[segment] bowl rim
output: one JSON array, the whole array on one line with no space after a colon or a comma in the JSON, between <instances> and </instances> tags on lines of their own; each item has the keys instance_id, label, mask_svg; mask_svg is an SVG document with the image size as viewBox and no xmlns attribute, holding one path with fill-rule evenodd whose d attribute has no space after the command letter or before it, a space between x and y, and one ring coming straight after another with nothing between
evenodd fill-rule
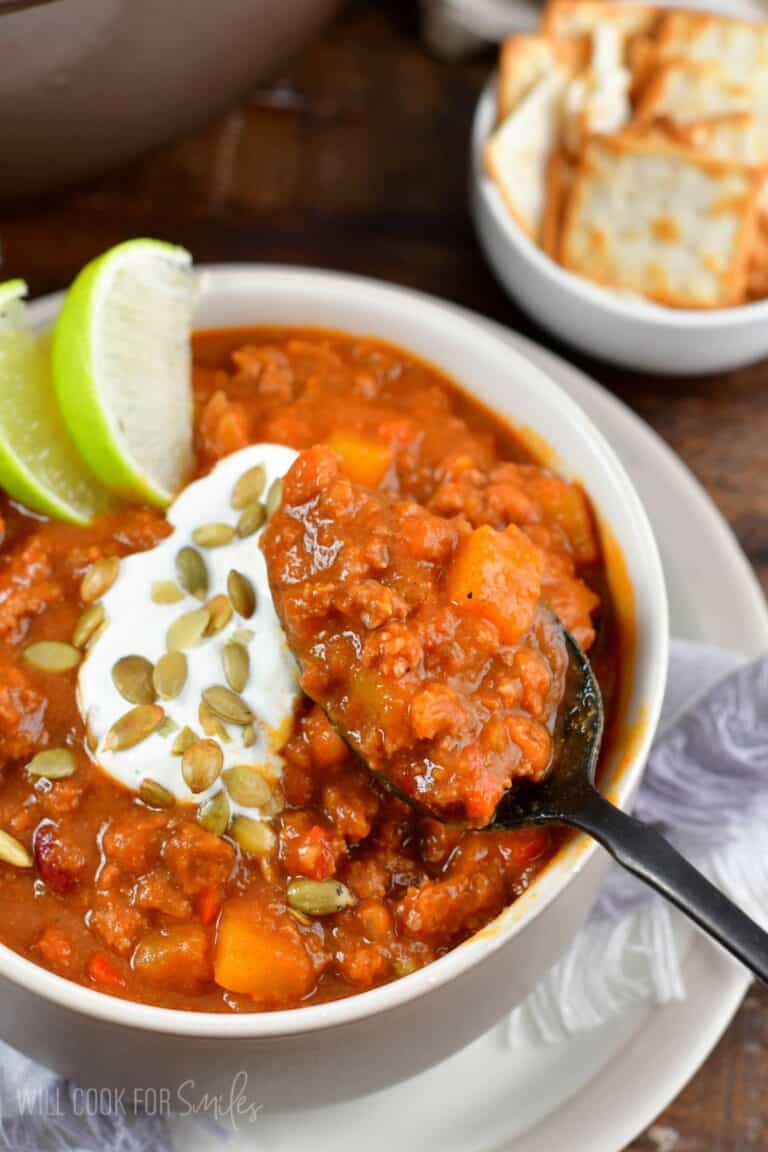
<instances>
[{"instance_id":1,"label":"bowl rim","mask_svg":"<svg viewBox=\"0 0 768 1152\"><path fill-rule=\"evenodd\" d=\"M494 122L497 81L497 72L492 72L478 97L473 117L471 137L471 177L477 191L504 237L522 259L532 265L550 284L577 297L583 305L651 331L659 327L676 331L694 331L702 329L745 327L768 320L768 299L727 307L692 309L677 309L640 298L637 302L609 286L599 285L566 269L549 256L524 233L506 206L500 191L485 170L483 152Z\"/></svg>"},{"instance_id":2,"label":"bowl rim","mask_svg":"<svg viewBox=\"0 0 768 1152\"><path fill-rule=\"evenodd\" d=\"M270 1039L318 1032L343 1026L399 1008L464 974L505 945L557 898L599 849L597 843L577 833L524 894L475 935L419 971L383 986L326 1003L276 1011L228 1014L166 1008L111 996L64 979L0 943L0 977L63 1007L101 1021L118 1024L134 1030L200 1039ZM663 572L656 542L640 498L613 449L575 401L539 367L464 310L424 293L360 276L301 267L248 263L240 265L197 265L201 287L200 296L234 293L246 301L258 291L312 291L321 296L365 298L371 311L407 307L410 315L419 314L419 322L435 333L450 317L452 333L522 368L538 390L546 391L587 436L597 458L610 470L627 517L638 536L647 559L648 587L655 609L652 621L643 621L647 651L644 667L636 667L633 694L641 682L643 724L610 784L617 803L625 803L639 781L661 709L666 679L668 648L668 608ZM36 299L28 306L28 322L33 329L48 328L62 303L63 292Z\"/></svg>"}]
</instances>

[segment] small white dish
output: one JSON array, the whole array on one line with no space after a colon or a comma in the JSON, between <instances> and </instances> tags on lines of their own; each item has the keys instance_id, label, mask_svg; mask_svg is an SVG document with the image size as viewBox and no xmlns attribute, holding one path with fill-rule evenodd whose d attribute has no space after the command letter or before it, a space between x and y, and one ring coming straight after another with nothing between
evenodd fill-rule
<instances>
[{"instance_id":1,"label":"small white dish","mask_svg":"<svg viewBox=\"0 0 768 1152\"><path fill-rule=\"evenodd\" d=\"M471 146L470 198L472 210L481 245L497 277L521 307L541 325L580 350L628 368L672 375L704 374L733 369L768 356L768 300L722 309L686 310L669 308L597 285L562 268L528 238L510 214L495 183L486 175L483 152L495 121L495 78L490 79L479 100L474 118Z\"/></svg>"},{"instance_id":2,"label":"small white dish","mask_svg":"<svg viewBox=\"0 0 768 1152\"><path fill-rule=\"evenodd\" d=\"M327 1104L364 1094L432 1066L478 1037L525 997L574 936L594 900L607 859L594 842L578 836L568 843L524 894L481 932L423 969L397 981L345 999L292 1010L235 1014L171 1010L112 997L62 979L0 945L0 1037L39 1061L86 1086L174 1088L191 1079L202 1091L228 1091L237 1072L247 1071L272 1106ZM366 279L304 269L241 265L203 272L195 325L202 327L284 324L339 329L395 342L455 377L470 394L548 444L560 470L581 480L624 561L633 594L637 632L626 715L631 735L617 747L606 769L613 800L626 807L637 790L658 717L666 680L668 627L666 593L658 551L644 509L616 454L575 402L542 371L492 331L422 294ZM32 325L48 328L62 302L60 296L34 302L28 311Z\"/></svg>"}]
</instances>

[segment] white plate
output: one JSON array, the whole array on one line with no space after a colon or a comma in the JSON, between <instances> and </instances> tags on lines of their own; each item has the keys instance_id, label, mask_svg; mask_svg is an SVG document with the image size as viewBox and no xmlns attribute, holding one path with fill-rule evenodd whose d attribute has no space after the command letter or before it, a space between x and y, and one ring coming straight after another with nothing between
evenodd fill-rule
<instances>
[{"instance_id":1,"label":"white plate","mask_svg":"<svg viewBox=\"0 0 768 1152\"><path fill-rule=\"evenodd\" d=\"M262 1105L256 1124L241 1124L225 1145L232 1152L315 1152L319 1149L340 1152L391 1152L393 1148L439 1152L550 1152L557 1144L571 1152L619 1152L663 1110L705 1060L737 1010L749 983L744 970L696 933L685 964L687 1000L664 1007L639 1006L607 1026L554 1046L532 1043L523 1048L509 1048L504 1025L493 1030L465 1050L421 1076L386 1091L333 1108L276 1115L259 1095L257 1084L247 1085L248 1098ZM573 367L523 338L493 324L497 332L540 365L579 402L617 450L644 501L657 536L667 577L673 633L682 637L725 646L754 657L768 646L768 613L760 587L729 528L688 470L655 434L627 408ZM211 1152L213 1134L184 1119L172 1125L178 1146L188 1152ZM446 304L446 324L460 310Z\"/></svg>"}]
</instances>

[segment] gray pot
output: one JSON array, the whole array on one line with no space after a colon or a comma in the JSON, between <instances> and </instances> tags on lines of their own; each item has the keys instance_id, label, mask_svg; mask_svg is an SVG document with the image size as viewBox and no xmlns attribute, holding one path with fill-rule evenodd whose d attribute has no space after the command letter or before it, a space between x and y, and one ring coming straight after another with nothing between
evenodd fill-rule
<instances>
[{"instance_id":1,"label":"gray pot","mask_svg":"<svg viewBox=\"0 0 768 1152\"><path fill-rule=\"evenodd\" d=\"M341 0L0 0L0 195L37 190L51 184L80 178L188 131L222 109L251 85L265 81L283 61L309 41L331 16Z\"/></svg>"}]
</instances>

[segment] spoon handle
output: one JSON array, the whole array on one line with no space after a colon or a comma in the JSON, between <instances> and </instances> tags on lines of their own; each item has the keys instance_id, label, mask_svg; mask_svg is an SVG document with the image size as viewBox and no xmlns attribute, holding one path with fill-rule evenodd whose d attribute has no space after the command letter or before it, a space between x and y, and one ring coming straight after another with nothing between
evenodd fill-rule
<instances>
[{"instance_id":1,"label":"spoon handle","mask_svg":"<svg viewBox=\"0 0 768 1152\"><path fill-rule=\"evenodd\" d=\"M664 896L745 965L764 982L768 984L768 934L681 855L651 826L643 823L614 806L594 789L590 789L581 802L568 813L567 821L587 832L607 849L616 861Z\"/></svg>"}]
</instances>

